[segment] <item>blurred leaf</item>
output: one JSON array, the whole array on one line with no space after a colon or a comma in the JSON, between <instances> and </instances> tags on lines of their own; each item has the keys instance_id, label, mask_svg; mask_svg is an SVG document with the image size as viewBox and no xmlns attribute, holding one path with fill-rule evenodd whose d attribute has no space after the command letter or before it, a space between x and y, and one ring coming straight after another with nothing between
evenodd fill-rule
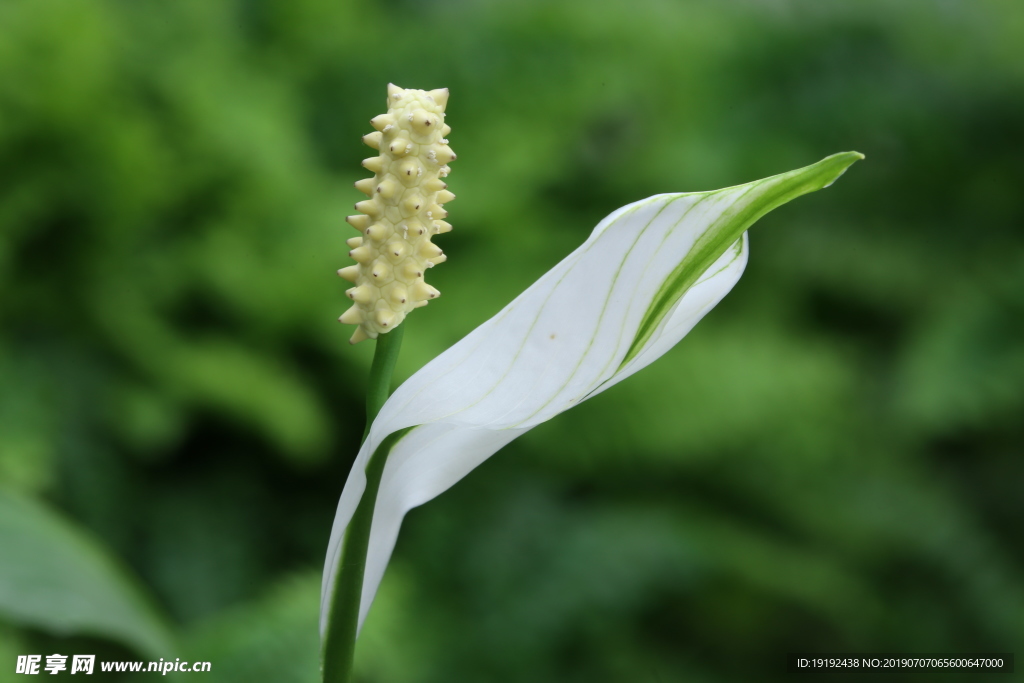
<instances>
[{"instance_id":1,"label":"blurred leaf","mask_svg":"<svg viewBox=\"0 0 1024 683\"><path fill-rule=\"evenodd\" d=\"M276 683L316 683L319 679L319 645L317 619L319 606L320 575L311 573L284 580L253 601L225 612L200 624L185 636L183 651L193 661L210 661L217 680L226 683L260 681L272 681Z\"/></svg>"},{"instance_id":2,"label":"blurred leaf","mask_svg":"<svg viewBox=\"0 0 1024 683\"><path fill-rule=\"evenodd\" d=\"M20 680L24 680L21 676L15 673L15 666L8 666L7 663L13 663L17 661L17 656L26 654L27 650L17 631L12 627L0 621L0 661L6 664L0 668L0 683L15 683Z\"/></svg>"},{"instance_id":3,"label":"blurred leaf","mask_svg":"<svg viewBox=\"0 0 1024 683\"><path fill-rule=\"evenodd\" d=\"M60 635L87 634L110 638L155 658L170 656L173 646L168 629L131 577L86 533L37 501L0 489L0 592L0 613L14 622Z\"/></svg>"}]
</instances>

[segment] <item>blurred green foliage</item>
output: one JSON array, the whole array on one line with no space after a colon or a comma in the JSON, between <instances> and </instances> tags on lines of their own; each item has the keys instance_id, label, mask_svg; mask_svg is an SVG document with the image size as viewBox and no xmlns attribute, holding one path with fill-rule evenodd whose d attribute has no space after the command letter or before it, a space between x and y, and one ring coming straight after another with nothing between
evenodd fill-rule
<instances>
[{"instance_id":1,"label":"blurred green foliage","mask_svg":"<svg viewBox=\"0 0 1024 683\"><path fill-rule=\"evenodd\" d=\"M156 659L172 651L173 644L165 626L120 567L110 561L89 537L38 502L0 490L0 547L5 548L0 560L0 611L17 623L61 633L88 633L124 643Z\"/></svg>"},{"instance_id":2,"label":"blurred green foliage","mask_svg":"<svg viewBox=\"0 0 1024 683\"><path fill-rule=\"evenodd\" d=\"M781 661L789 650L969 652L1012 650L1024 641L1024 422L1024 165L1024 6L1017 0L770 0L441 2L310 0L4 0L0 2L0 483L70 515L140 579L176 629L181 657L212 661L215 681L315 681L318 578L333 511L362 429L361 400L372 347L348 347L335 319L343 310L346 223L370 117L382 112L387 81L411 88L450 87L455 231L441 244L451 259L430 275L445 297L410 319L398 374L408 375L492 314L581 242L601 217L626 203L660 192L716 189L801 166L850 148L868 155L836 186L772 213L753 229L751 264L733 294L654 368L524 436L440 499L411 514L360 644L359 673L364 682L788 680ZM65 633L7 610L0 614L0 681L11 679L17 653L97 653L112 660L145 656L91 634ZM945 680L932 674L875 680Z\"/></svg>"}]
</instances>

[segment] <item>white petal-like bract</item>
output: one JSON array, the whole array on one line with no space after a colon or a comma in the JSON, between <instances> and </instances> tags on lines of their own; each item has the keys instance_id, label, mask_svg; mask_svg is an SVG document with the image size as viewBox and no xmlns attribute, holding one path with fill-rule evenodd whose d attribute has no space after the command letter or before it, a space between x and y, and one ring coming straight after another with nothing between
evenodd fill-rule
<instances>
[{"instance_id":1,"label":"white petal-like bract","mask_svg":"<svg viewBox=\"0 0 1024 683\"><path fill-rule=\"evenodd\" d=\"M366 486L365 467L378 445L392 433L411 427L390 450L374 509L360 602L359 625L363 623L395 544L402 519L409 510L441 494L515 437L644 368L674 346L736 284L748 260L746 229L763 214L797 196L825 187L862 155L853 152L833 155L812 166L744 185L712 192L658 195L621 208L602 221L584 243L496 315L425 366L399 387L380 411L358 455L341 497L328 550L322 597L321 632L327 627L330 600L341 559L343 535Z\"/></svg>"}]
</instances>

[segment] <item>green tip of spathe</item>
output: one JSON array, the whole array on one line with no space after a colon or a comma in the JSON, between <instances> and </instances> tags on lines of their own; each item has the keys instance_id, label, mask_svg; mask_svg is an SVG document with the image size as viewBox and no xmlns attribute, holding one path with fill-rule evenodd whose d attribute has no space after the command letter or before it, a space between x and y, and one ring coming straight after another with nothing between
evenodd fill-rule
<instances>
[{"instance_id":1,"label":"green tip of spathe","mask_svg":"<svg viewBox=\"0 0 1024 683\"><path fill-rule=\"evenodd\" d=\"M854 163L865 158L864 154L854 151L843 152L832 155L818 162L815 166L827 167L829 171L833 174L826 184L821 186L822 189L829 187Z\"/></svg>"}]
</instances>

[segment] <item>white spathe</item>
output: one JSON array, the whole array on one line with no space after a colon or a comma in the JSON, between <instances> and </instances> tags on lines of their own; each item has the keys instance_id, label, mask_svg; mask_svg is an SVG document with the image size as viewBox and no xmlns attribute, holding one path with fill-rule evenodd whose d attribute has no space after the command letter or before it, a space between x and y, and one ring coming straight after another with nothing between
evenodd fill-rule
<instances>
[{"instance_id":1,"label":"white spathe","mask_svg":"<svg viewBox=\"0 0 1024 683\"><path fill-rule=\"evenodd\" d=\"M327 553L321 607L321 634L327 626L329 600L336 581L345 530L366 487L365 465L383 439L402 428L415 427L395 445L386 462L374 510L360 603L360 629L382 578L405 514L448 489L499 449L523 433L642 369L674 346L736 284L747 262L748 241L745 231L672 306L631 361L621 365L653 300L674 270L695 247L769 193L835 157L819 164L761 181L713 192L657 195L616 210L597 226L588 240L497 314L421 369L400 386L382 408L358 454L340 500ZM814 181L779 202L827 185ZM851 159L827 179L828 184L856 159Z\"/></svg>"}]
</instances>

